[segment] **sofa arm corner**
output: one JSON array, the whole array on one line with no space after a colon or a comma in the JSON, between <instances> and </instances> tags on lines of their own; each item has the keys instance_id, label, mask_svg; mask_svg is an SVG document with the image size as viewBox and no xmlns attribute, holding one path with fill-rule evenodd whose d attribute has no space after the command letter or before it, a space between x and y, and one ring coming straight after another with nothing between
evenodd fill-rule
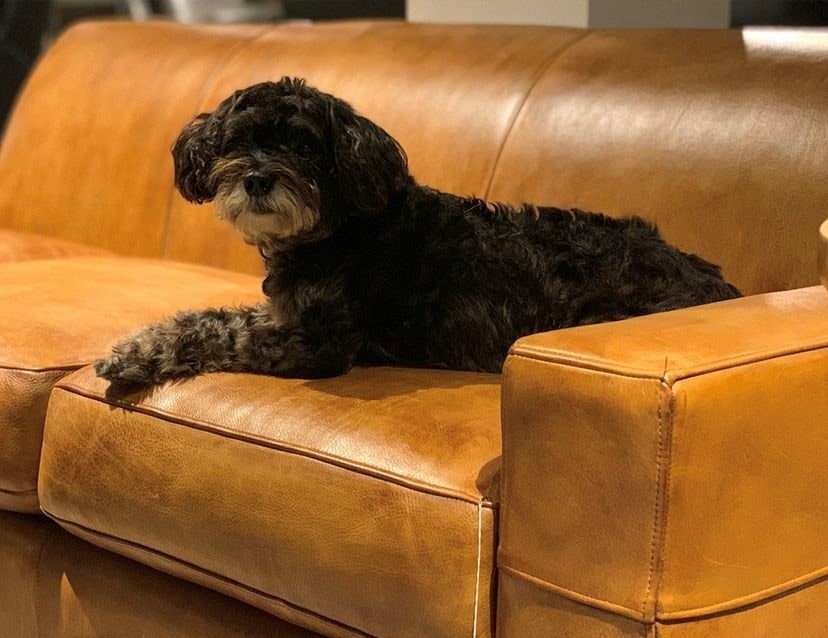
<instances>
[{"instance_id":1,"label":"sofa arm corner","mask_svg":"<svg viewBox=\"0 0 828 638\"><path fill-rule=\"evenodd\" d=\"M828 575L828 507L822 495L828 480L828 331L828 291L815 287L755 296L644 317L529 336L515 343L503 369L503 454L499 566L501 577L499 620L501 638L526 634L526 626L558 628L592 617L601 624L633 623L636 634L661 621L679 622L766 601Z\"/></svg>"}]
</instances>

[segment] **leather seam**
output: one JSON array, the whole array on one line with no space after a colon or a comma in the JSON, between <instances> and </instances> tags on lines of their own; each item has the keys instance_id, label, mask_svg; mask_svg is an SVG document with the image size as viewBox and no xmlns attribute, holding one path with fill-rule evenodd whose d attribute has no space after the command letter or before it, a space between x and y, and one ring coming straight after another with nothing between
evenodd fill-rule
<instances>
[{"instance_id":1,"label":"leather seam","mask_svg":"<svg viewBox=\"0 0 828 638\"><path fill-rule=\"evenodd\" d=\"M190 419L172 414L163 410L105 399L94 393L67 383L58 383L55 388L102 404L111 406L204 432L210 433L224 438L310 459L378 480L382 480L413 491L474 505L480 502L481 497L473 497L467 494L428 483L418 481L369 466L356 463L350 460L283 442L254 436L225 428L217 424L199 419ZM492 507L488 502L484 501L487 507Z\"/></svg>"},{"instance_id":2,"label":"leather seam","mask_svg":"<svg viewBox=\"0 0 828 638\"><path fill-rule=\"evenodd\" d=\"M660 613L656 621L666 624L694 621L737 613L765 605L781 598L794 595L800 591L828 582L828 565L798 578L791 579L781 584L719 603L681 610Z\"/></svg>"},{"instance_id":3,"label":"leather seam","mask_svg":"<svg viewBox=\"0 0 828 638\"><path fill-rule=\"evenodd\" d=\"M656 371L651 369L614 365L610 361L552 349L542 349L534 350L514 347L507 356L527 360L588 370L630 378L654 379L671 384L684 379L761 363L778 359L816 352L828 349L828 343L820 342L786 350L757 351L746 355L737 355L716 360L708 363L677 370Z\"/></svg>"},{"instance_id":4,"label":"leather seam","mask_svg":"<svg viewBox=\"0 0 828 638\"><path fill-rule=\"evenodd\" d=\"M473 611L472 638L478 638L478 633L479 612L481 579L482 567L482 534L484 501L482 498L477 505L476 554L475 586L474 590Z\"/></svg>"},{"instance_id":5,"label":"leather seam","mask_svg":"<svg viewBox=\"0 0 828 638\"><path fill-rule=\"evenodd\" d=\"M64 364L40 367L36 366L25 366L9 363L0 362L0 370L6 370L14 372L31 373L39 373L62 372L70 373L83 367L89 364L89 360L81 363Z\"/></svg>"},{"instance_id":6,"label":"leather seam","mask_svg":"<svg viewBox=\"0 0 828 638\"><path fill-rule=\"evenodd\" d=\"M88 534L105 538L118 543L129 546L139 551L148 553L220 581L282 604L294 610L346 629L366 638L379 638L361 630L314 612L280 597L268 593L228 577L216 573L199 566L143 544L106 533L55 515L44 508L43 513L63 526L75 527Z\"/></svg>"},{"instance_id":7,"label":"leather seam","mask_svg":"<svg viewBox=\"0 0 828 638\"><path fill-rule=\"evenodd\" d=\"M586 31L549 55L538 67L534 75L531 79L525 93L511 115L502 141L495 154L492 168L487 180L483 199L488 200L493 185L500 165L500 160L514 128L526 104L537 85L551 67L566 53L583 40L593 35L594 31Z\"/></svg>"},{"instance_id":8,"label":"leather seam","mask_svg":"<svg viewBox=\"0 0 828 638\"><path fill-rule=\"evenodd\" d=\"M571 601L633 620L640 622L647 622L640 610L597 598L550 582L542 578L534 576L516 568L501 563L499 569L514 577Z\"/></svg>"},{"instance_id":9,"label":"leather seam","mask_svg":"<svg viewBox=\"0 0 828 638\"><path fill-rule=\"evenodd\" d=\"M673 391L673 385L666 377L660 386L662 393L661 398L666 404L666 419L664 437L661 441L663 453L662 459L663 467L659 479L661 483L659 494L662 504L660 514L659 527L657 565L657 580L654 591L652 623L658 615L660 607L660 594L665 575L665 553L667 545L667 536L671 495L673 461L676 442L675 438L676 434L675 415L676 417L675 401L676 397ZM665 374L667 369L668 362L665 357ZM665 418L664 412L660 412L660 418Z\"/></svg>"},{"instance_id":10,"label":"leather seam","mask_svg":"<svg viewBox=\"0 0 828 638\"><path fill-rule=\"evenodd\" d=\"M654 619L654 623L669 624L702 620L707 618L727 616L765 605L781 598L796 594L800 591L828 582L828 565L805 575L755 593L730 599L720 603L681 610L657 613ZM574 602L641 622L647 622L638 610L587 595L553 583L504 564L509 558L501 551L501 559L500 570L525 582Z\"/></svg>"},{"instance_id":11,"label":"leather seam","mask_svg":"<svg viewBox=\"0 0 828 638\"><path fill-rule=\"evenodd\" d=\"M657 408L657 422L655 458L656 474L656 484L650 542L650 548L647 572L647 583L641 607L641 613L644 618L648 617L648 605L653 585L655 557L657 552L656 545L660 503L660 482L662 462L663 418L660 388L657 388L656 398Z\"/></svg>"},{"instance_id":12,"label":"leather seam","mask_svg":"<svg viewBox=\"0 0 828 638\"><path fill-rule=\"evenodd\" d=\"M0 488L0 493L7 495L14 496L18 496L37 495L37 489L35 488L24 490L11 490L3 488Z\"/></svg>"},{"instance_id":13,"label":"leather seam","mask_svg":"<svg viewBox=\"0 0 828 638\"><path fill-rule=\"evenodd\" d=\"M270 26L263 26L252 35L242 39L229 50L216 65L205 80L197 98L192 117L198 115L203 109L210 92L214 89L221 75L236 57L259 39L272 30ZM164 231L159 253L159 258L163 258L168 254L170 235L170 227L176 191L175 185L171 184L167 200L163 227Z\"/></svg>"},{"instance_id":14,"label":"leather seam","mask_svg":"<svg viewBox=\"0 0 828 638\"><path fill-rule=\"evenodd\" d=\"M656 388L657 416L658 424L656 436L656 474L655 497L650 545L650 556L648 566L647 584L641 608L642 617L648 622L654 622L658 603L658 590L660 585L661 555L664 543L664 530L666 526L667 498L667 485L669 478L670 460L670 441L672 434L671 422L672 416L671 389L665 381ZM664 393L665 387L669 393L666 407ZM667 364L665 359L665 370Z\"/></svg>"}]
</instances>

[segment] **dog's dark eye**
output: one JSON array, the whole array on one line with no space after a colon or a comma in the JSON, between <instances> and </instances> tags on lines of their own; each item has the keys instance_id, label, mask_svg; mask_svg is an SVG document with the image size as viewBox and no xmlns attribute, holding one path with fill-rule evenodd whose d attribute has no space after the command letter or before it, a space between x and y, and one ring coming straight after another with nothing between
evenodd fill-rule
<instances>
[{"instance_id":1,"label":"dog's dark eye","mask_svg":"<svg viewBox=\"0 0 828 638\"><path fill-rule=\"evenodd\" d=\"M300 142L296 150L299 155L305 158L309 158L312 154L313 150L311 146L308 142Z\"/></svg>"},{"instance_id":2,"label":"dog's dark eye","mask_svg":"<svg viewBox=\"0 0 828 638\"><path fill-rule=\"evenodd\" d=\"M298 134L292 141L291 145L295 153L300 157L306 159L310 159L318 155L319 148L317 143L313 136L308 134Z\"/></svg>"}]
</instances>

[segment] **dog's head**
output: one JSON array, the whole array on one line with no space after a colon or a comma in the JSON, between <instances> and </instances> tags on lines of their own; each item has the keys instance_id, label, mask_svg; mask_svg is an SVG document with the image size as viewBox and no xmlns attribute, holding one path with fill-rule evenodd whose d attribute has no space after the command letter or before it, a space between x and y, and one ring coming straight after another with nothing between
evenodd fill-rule
<instances>
[{"instance_id":1,"label":"dog's head","mask_svg":"<svg viewBox=\"0 0 828 638\"><path fill-rule=\"evenodd\" d=\"M222 102L214 112L197 115L183 130L173 148L176 187L187 200L199 203L214 200L220 216L233 224L250 243L265 244L293 239L317 239L329 235L350 216L362 217L380 214L408 179L407 160L399 144L381 128L358 114L344 101L310 87L301 79L285 78L276 83L266 82L236 92Z\"/></svg>"}]
</instances>

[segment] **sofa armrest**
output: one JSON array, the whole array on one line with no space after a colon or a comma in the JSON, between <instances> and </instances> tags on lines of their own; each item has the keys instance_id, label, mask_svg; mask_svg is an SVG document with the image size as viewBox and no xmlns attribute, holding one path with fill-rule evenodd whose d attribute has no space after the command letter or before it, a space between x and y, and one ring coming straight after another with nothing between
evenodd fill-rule
<instances>
[{"instance_id":1,"label":"sofa armrest","mask_svg":"<svg viewBox=\"0 0 828 638\"><path fill-rule=\"evenodd\" d=\"M515 343L504 367L502 520L499 556L501 583L499 611L500 637L582 633L561 631L564 626L582 627L588 615L605 628L590 635L640 635L657 623L681 623L748 608L824 583L828 574L828 505L824 496L828 478L828 293L822 286L751 297L628 320L529 336ZM823 604L819 613L828 627L828 612ZM607 632L607 626L636 625Z\"/></svg>"}]
</instances>

